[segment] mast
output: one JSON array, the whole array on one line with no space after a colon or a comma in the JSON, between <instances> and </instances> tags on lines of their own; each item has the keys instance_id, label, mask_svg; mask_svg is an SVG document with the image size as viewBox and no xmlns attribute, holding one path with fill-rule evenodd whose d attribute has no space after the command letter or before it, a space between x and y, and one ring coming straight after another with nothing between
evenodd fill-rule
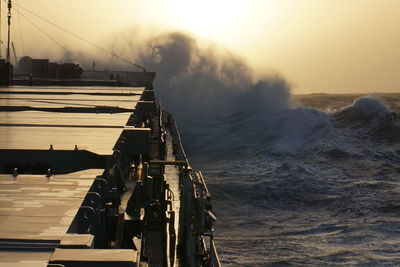
<instances>
[{"instance_id":1,"label":"mast","mask_svg":"<svg viewBox=\"0 0 400 267\"><path fill-rule=\"evenodd\" d=\"M1 49L2 45L1 36L1 0L0 3L0 60L1 58Z\"/></svg>"},{"instance_id":2,"label":"mast","mask_svg":"<svg viewBox=\"0 0 400 267\"><path fill-rule=\"evenodd\" d=\"M7 44L6 59L7 63L10 63L10 39L11 21L11 12L12 4L11 0L9 0L8 3L8 15L7 13L8 21L8 37Z\"/></svg>"},{"instance_id":3,"label":"mast","mask_svg":"<svg viewBox=\"0 0 400 267\"><path fill-rule=\"evenodd\" d=\"M2 25L1 21L2 13L1 14L2 10L2 4L0 0L0 60L2 57L2 42L1 27L1 23Z\"/></svg>"}]
</instances>

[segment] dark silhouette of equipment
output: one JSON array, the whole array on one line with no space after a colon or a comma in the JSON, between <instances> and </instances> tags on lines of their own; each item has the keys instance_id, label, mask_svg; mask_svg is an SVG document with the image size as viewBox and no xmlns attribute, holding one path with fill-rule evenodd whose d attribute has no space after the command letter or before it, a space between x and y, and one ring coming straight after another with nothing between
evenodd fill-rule
<instances>
[{"instance_id":1,"label":"dark silhouette of equipment","mask_svg":"<svg viewBox=\"0 0 400 267\"><path fill-rule=\"evenodd\" d=\"M11 64L6 62L4 59L0 59L0 86L7 86L11 84L12 78L13 69Z\"/></svg>"},{"instance_id":2,"label":"dark silhouette of equipment","mask_svg":"<svg viewBox=\"0 0 400 267\"><path fill-rule=\"evenodd\" d=\"M18 73L21 75L31 75L35 78L42 78L65 79L77 79L81 77L83 70L78 64L70 63L61 63L63 64L49 62L49 59L33 59L27 56L23 56L20 60L18 64Z\"/></svg>"},{"instance_id":3,"label":"dark silhouette of equipment","mask_svg":"<svg viewBox=\"0 0 400 267\"><path fill-rule=\"evenodd\" d=\"M49 63L48 68L48 74L50 78L80 78L83 72L83 69L78 65L80 64L68 63L59 64L57 63Z\"/></svg>"}]
</instances>

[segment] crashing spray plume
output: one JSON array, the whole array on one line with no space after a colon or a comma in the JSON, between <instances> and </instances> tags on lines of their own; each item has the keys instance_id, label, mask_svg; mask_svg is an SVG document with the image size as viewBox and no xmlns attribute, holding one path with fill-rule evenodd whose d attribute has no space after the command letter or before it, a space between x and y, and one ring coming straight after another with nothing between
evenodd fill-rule
<instances>
[{"instance_id":1,"label":"crashing spray plume","mask_svg":"<svg viewBox=\"0 0 400 267\"><path fill-rule=\"evenodd\" d=\"M163 34L153 37L150 41L147 50L140 55L139 62L158 73L157 80L159 91L159 95L166 107L170 109L177 114L184 114L191 117L210 117L231 115L240 112L252 112L256 110L263 110L272 106L288 107L290 103L290 85L283 78L276 75L272 75L254 84L252 71L242 59L225 51L216 51L215 47L202 48L194 38L186 34L176 32Z\"/></svg>"}]
</instances>

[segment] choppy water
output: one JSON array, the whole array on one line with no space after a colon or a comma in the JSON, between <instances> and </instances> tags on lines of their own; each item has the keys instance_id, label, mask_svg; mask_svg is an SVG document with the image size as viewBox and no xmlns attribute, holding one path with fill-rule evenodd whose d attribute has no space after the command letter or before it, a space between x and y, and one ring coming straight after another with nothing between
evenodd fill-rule
<instances>
[{"instance_id":1,"label":"choppy water","mask_svg":"<svg viewBox=\"0 0 400 267\"><path fill-rule=\"evenodd\" d=\"M399 95L385 95L379 100L367 96L352 102L360 96L342 95L309 95L296 97L298 107L266 109L256 112L239 114L225 118L179 121L184 142L193 166L203 171L213 196L214 210L219 219L215 226L218 249L224 266L323 266L327 265L374 266L395 266L400 264L400 125L397 113L400 101Z\"/></svg>"}]
</instances>

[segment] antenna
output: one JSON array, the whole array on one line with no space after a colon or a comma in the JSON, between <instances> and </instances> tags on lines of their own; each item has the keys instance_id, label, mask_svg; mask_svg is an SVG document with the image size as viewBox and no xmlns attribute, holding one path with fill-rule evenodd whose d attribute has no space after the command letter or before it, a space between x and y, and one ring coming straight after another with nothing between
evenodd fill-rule
<instances>
[{"instance_id":1,"label":"antenna","mask_svg":"<svg viewBox=\"0 0 400 267\"><path fill-rule=\"evenodd\" d=\"M6 58L7 63L10 63L10 38L11 22L11 12L12 4L11 0L9 0L8 3L8 15L7 13L8 21L8 38Z\"/></svg>"}]
</instances>

